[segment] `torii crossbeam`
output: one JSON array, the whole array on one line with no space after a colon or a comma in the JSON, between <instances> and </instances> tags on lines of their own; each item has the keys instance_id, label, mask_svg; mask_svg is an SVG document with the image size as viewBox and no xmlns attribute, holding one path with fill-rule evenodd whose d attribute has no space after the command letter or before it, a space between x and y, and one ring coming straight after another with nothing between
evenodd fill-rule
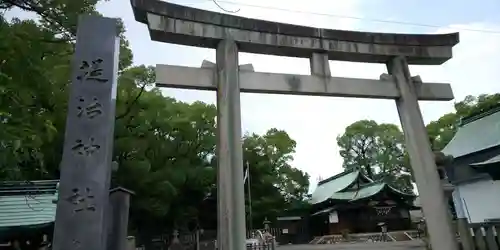
<instances>
[{"instance_id":1,"label":"torii crossbeam","mask_svg":"<svg viewBox=\"0 0 500 250\"><path fill-rule=\"evenodd\" d=\"M414 175L419 190L433 248L443 250L456 250L457 246L447 212L447 208L420 110L417 100L453 100L453 94L449 84L423 83L418 76L413 78L410 74L408 64L439 65L452 58L452 47L458 43L458 33L436 35L372 33L313 28L246 18L187 7L156 0L130 0L136 20L148 26L150 37L156 41L216 49L216 67L193 68L164 65L157 65L157 85L170 87L217 90L218 182L218 250L245 250L245 222L241 136L240 92L263 93L391 99L395 100L402 125ZM254 72L238 65L238 51L282 56L310 58L311 76ZM382 74L381 78L372 80L349 78L331 77L328 60L379 63L387 64L388 74Z\"/></svg>"},{"instance_id":2,"label":"torii crossbeam","mask_svg":"<svg viewBox=\"0 0 500 250\"><path fill-rule=\"evenodd\" d=\"M386 74L382 74L379 80L336 77L326 77L315 75L300 75L256 72L240 68L239 72L240 92L253 93L321 96L367 98L376 99L396 99L400 97L400 93L394 81L390 75ZM208 67L205 60L205 67L198 68L168 65L156 65L156 86L164 87L204 90L217 90L217 76L215 73L215 63ZM412 79L415 86L417 96L419 100L436 101L448 101L454 99L453 94L450 84L440 83L422 83L420 77L413 77Z\"/></svg>"}]
</instances>

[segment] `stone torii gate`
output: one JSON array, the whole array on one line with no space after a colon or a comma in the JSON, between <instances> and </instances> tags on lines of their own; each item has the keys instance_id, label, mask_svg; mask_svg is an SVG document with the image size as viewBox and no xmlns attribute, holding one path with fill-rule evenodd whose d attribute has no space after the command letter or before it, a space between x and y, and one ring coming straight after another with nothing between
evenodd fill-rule
<instances>
[{"instance_id":1,"label":"stone torii gate","mask_svg":"<svg viewBox=\"0 0 500 250\"><path fill-rule=\"evenodd\" d=\"M419 106L417 100L431 100L448 101L454 98L450 84L422 82L419 76L414 77L410 75L408 64L440 65L452 57L452 47L458 43L458 34L427 35L389 34L346 31L314 28L245 18L187 7L156 0L130 0L136 20L148 26L151 39L155 41L216 49L216 68L205 67L195 68L166 65L157 65L156 75L157 86L217 91L218 214L219 250L245 250L245 224L243 170L241 134L240 92L390 99L395 100L405 136L406 143L430 234L432 247L441 250L457 250L456 240L450 224L444 197ZM310 58L311 75L278 74L254 72L238 65L238 51L244 52L283 56ZM388 74L384 73L378 80L331 77L328 60L381 63L387 64Z\"/></svg>"}]
</instances>

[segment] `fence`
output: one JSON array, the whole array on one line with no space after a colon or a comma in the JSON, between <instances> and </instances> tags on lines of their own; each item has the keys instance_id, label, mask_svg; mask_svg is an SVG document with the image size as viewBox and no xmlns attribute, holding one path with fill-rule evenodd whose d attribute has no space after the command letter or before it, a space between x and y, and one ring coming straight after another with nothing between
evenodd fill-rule
<instances>
[{"instance_id":1,"label":"fence","mask_svg":"<svg viewBox=\"0 0 500 250\"><path fill-rule=\"evenodd\" d=\"M257 235L259 231L260 232L264 232L267 230L263 229L254 229L252 230L247 230L246 234L246 238L249 239L255 237L252 235ZM276 238L279 238L282 234L282 229L278 228L270 228L269 231L270 234Z\"/></svg>"},{"instance_id":2,"label":"fence","mask_svg":"<svg viewBox=\"0 0 500 250\"><path fill-rule=\"evenodd\" d=\"M341 235L330 235L315 237L309 244L327 244L350 243L357 243L380 242L384 242L407 241L414 240L422 236L416 231L392 231L394 232L380 233L361 233Z\"/></svg>"},{"instance_id":3,"label":"fence","mask_svg":"<svg viewBox=\"0 0 500 250\"><path fill-rule=\"evenodd\" d=\"M470 237L471 241L469 246L466 245L462 247L465 250L500 250L500 223L488 223L470 224L469 227L470 231L470 235L466 235L465 237ZM466 239L460 239L462 241Z\"/></svg>"},{"instance_id":4,"label":"fence","mask_svg":"<svg viewBox=\"0 0 500 250\"><path fill-rule=\"evenodd\" d=\"M274 241L272 241L268 243L260 243L252 244L247 243L246 248L246 250L275 250L275 248L276 246Z\"/></svg>"},{"instance_id":5,"label":"fence","mask_svg":"<svg viewBox=\"0 0 500 250\"><path fill-rule=\"evenodd\" d=\"M198 232L186 232L180 233L173 238L177 237L179 239L177 241L165 240L166 245L167 245L166 249L198 250L217 250L217 232L214 230L204 230L197 233ZM281 232L279 228L272 228L268 231L272 234L271 235L267 234L264 229L259 229L247 231L247 235L246 250L275 250L276 245L275 238L273 232L277 234Z\"/></svg>"},{"instance_id":6,"label":"fence","mask_svg":"<svg viewBox=\"0 0 500 250\"><path fill-rule=\"evenodd\" d=\"M499 221L494 223L484 223L464 224L469 228L465 228L461 231L466 235L459 235L460 230L457 223L453 226L457 229L457 240L460 244L460 249L465 250L500 250L500 225ZM424 240L427 237L423 237Z\"/></svg>"},{"instance_id":7,"label":"fence","mask_svg":"<svg viewBox=\"0 0 500 250\"><path fill-rule=\"evenodd\" d=\"M310 243L317 244L331 244L347 242L370 242L393 241L398 241L413 240L425 238L424 233L417 230L410 230L402 232L389 232L385 238L381 233L363 234L351 234L349 238L347 239L341 235L334 235L318 237ZM493 223L487 223L469 224L469 230L470 234L463 237L469 237L470 241L466 241L471 243L469 246L461 246L461 249L466 250L500 250L500 222ZM269 231L274 237L279 238L283 232L278 228L270 228ZM257 230L247 231L247 239L252 238L252 233L259 231L264 232L263 228ZM457 240L461 242L466 240L457 233ZM269 249L263 247L262 249Z\"/></svg>"}]
</instances>

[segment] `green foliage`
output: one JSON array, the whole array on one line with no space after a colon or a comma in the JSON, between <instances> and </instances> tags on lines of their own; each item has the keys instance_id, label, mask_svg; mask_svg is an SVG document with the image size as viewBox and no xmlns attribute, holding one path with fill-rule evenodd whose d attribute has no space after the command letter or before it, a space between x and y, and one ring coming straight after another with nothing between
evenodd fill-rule
<instances>
[{"instance_id":1,"label":"green foliage","mask_svg":"<svg viewBox=\"0 0 500 250\"><path fill-rule=\"evenodd\" d=\"M379 124L372 120L360 120L348 126L343 135L337 137L337 143L340 148L340 155L344 158L343 167L348 170L355 168L359 169L370 178L376 180L382 179L402 190L408 192L412 192L411 177L411 172L408 159L404 145L404 136L398 127L393 124Z\"/></svg>"},{"instance_id":2,"label":"green foliage","mask_svg":"<svg viewBox=\"0 0 500 250\"><path fill-rule=\"evenodd\" d=\"M9 22L0 14L0 120L0 137L2 141L0 145L0 161L2 165L0 169L0 178L23 179L55 178L57 174L64 131L67 96L66 88L69 84L71 56L73 51L78 15L83 14L95 14L95 4L99 1L41 0L18 1L14 0L0 0L0 10L4 11L14 8L18 8L38 14L37 21L15 19ZM130 66L132 61L132 55L127 42L123 35L124 28L121 26L116 30L121 38L120 67L124 69ZM27 170L31 166L37 166L35 171Z\"/></svg>"},{"instance_id":3,"label":"green foliage","mask_svg":"<svg viewBox=\"0 0 500 250\"><path fill-rule=\"evenodd\" d=\"M76 34L76 30L79 14L96 14L95 7L99 0L74 1L62 0L25 0L21 1L17 0L0 0L0 8L5 9L10 9L14 7L20 8L22 10L35 13L39 15L41 26L46 29L52 30L58 35L66 39L72 39Z\"/></svg>"},{"instance_id":4,"label":"green foliage","mask_svg":"<svg viewBox=\"0 0 500 250\"><path fill-rule=\"evenodd\" d=\"M141 66L126 70L120 77L120 86L118 94L117 117L115 129L115 159L120 165L119 171L113 176L114 184L130 188L136 192L131 209L132 221L138 227L155 229L161 220L164 227L168 227L180 224L198 216L197 208L211 190L215 181L215 170L211 164L210 157L214 153L215 145L215 118L216 112L214 106L198 102L191 104L182 103L170 98L163 97L158 89L147 91L143 88L154 83L154 69Z\"/></svg>"},{"instance_id":5,"label":"green foliage","mask_svg":"<svg viewBox=\"0 0 500 250\"><path fill-rule=\"evenodd\" d=\"M46 147L58 139L58 132L57 127L64 124L64 119L57 111L65 106L67 97L65 91L65 86L67 85L70 59L67 55L71 48L69 44L49 43L41 42L40 39L49 39L55 35L49 30L40 29L38 25L32 21L13 20L10 24L1 17L0 44L1 57L0 62L0 116L3 121L0 125L0 137L3 141L0 145L0 161L4 166L0 172L0 176L18 180L27 174L33 178L47 173L48 164L52 164L51 159L44 157ZM26 166L38 165L37 172L23 173ZM14 163L18 163L20 168L14 168ZM27 35L32 39L25 39Z\"/></svg>"},{"instance_id":6,"label":"green foliage","mask_svg":"<svg viewBox=\"0 0 500 250\"><path fill-rule=\"evenodd\" d=\"M248 164L250 172L252 203L252 208L254 221L254 225L262 223L265 217L270 218L274 218L287 209L298 209L307 207L306 202L307 194L309 187L309 178L308 174L290 166L289 163L293 159L292 154L295 152L296 142L290 138L288 134L284 131L272 128L268 132L262 136L254 134L248 134L244 136L243 149L244 147L244 160Z\"/></svg>"},{"instance_id":7,"label":"green foliage","mask_svg":"<svg viewBox=\"0 0 500 250\"><path fill-rule=\"evenodd\" d=\"M215 132L216 112L215 106L199 102L188 104L163 96L159 90L153 87L155 79L154 68L145 66L131 66L132 54L123 35L124 27L120 26L117 30L121 40L115 128L114 159L119 165L119 170L112 175L112 186L121 186L135 191L131 206L131 226L138 234L150 237L176 227L185 227L187 223L204 217L215 216L215 211L200 211L200 206L207 197L216 192L215 146L216 142ZM71 0L0 0L0 9L6 10L15 7L38 14L38 20L5 20L0 13L0 180L59 179L59 167L63 146L71 62L74 46L77 18L82 13L95 13L96 0L77 1ZM264 135L248 135L244 137L245 159L249 162L252 182L253 211L255 223L261 224L264 217L273 218L284 209L305 207L309 182L307 174L290 166L296 143L283 131L271 129Z\"/></svg>"}]
</instances>

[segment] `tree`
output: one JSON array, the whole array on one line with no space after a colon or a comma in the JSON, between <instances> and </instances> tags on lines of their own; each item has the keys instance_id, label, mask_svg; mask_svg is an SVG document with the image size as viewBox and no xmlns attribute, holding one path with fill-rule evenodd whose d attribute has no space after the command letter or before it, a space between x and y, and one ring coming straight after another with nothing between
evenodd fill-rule
<instances>
[{"instance_id":1,"label":"tree","mask_svg":"<svg viewBox=\"0 0 500 250\"><path fill-rule=\"evenodd\" d=\"M96 14L95 5L98 1L43 0L39 1L31 0L24 1L6 0L0 0L0 28L0 49L2 56L0 60L0 167L0 178L17 179L57 178L62 145L67 99L66 87L69 85L71 56L73 51L76 32L76 22L80 14ZM123 35L123 25L117 31L121 38L120 57L120 70L130 67L132 60L132 55L127 41ZM5 20L3 12L13 8L17 8L38 14L38 21L15 19L11 21ZM36 166L35 170L28 166Z\"/></svg>"},{"instance_id":2,"label":"tree","mask_svg":"<svg viewBox=\"0 0 500 250\"><path fill-rule=\"evenodd\" d=\"M21 32L14 32L10 35L41 44L58 45L73 45L76 40L77 23L80 15L84 14L101 15L96 10L96 4L103 0L70 1L70 0L0 0L0 10L4 11L16 8L37 14L39 23L38 28L51 34L46 36L38 37L26 32L19 30L15 30ZM125 30L122 22L119 19L119 25L117 28L117 34L120 38L120 52L119 69L122 70L128 67L132 64L132 53L129 47L129 43L123 34Z\"/></svg>"},{"instance_id":3,"label":"tree","mask_svg":"<svg viewBox=\"0 0 500 250\"><path fill-rule=\"evenodd\" d=\"M213 216L215 211L200 211L200 204L216 190L215 157L215 106L199 102L188 104L163 96L158 89L153 88L155 77L153 67L141 66L131 66L132 56L123 33L124 27L119 27L121 41L115 127L114 159L119 165L118 171L112 174L112 185L125 187L136 192L131 204L131 226L141 240L147 241L153 236L166 233L175 227L181 229L191 222L206 216ZM0 111L0 180L13 180L59 179L59 164L61 160L66 119L68 91L77 17L81 13L95 13L95 4L99 1L43 0L30 0L26 1L0 0L0 9L16 7L38 14L40 20L7 20L0 14ZM252 186L256 222L266 216L271 218L286 208L304 205L309 183L307 174L290 166L291 157L295 149L295 142L283 131L274 129L263 135L248 135L244 137L245 157L251 164Z\"/></svg>"},{"instance_id":4,"label":"tree","mask_svg":"<svg viewBox=\"0 0 500 250\"><path fill-rule=\"evenodd\" d=\"M0 115L1 119L0 128L0 163L2 167L0 175L5 178L14 179L23 179L26 175L33 177L44 175L47 171L47 158L44 157L43 146L52 141L56 140L58 132L56 126L59 117L55 110L67 102L61 96L65 94L64 89L67 79L62 80L63 75L55 75L66 72L64 68L69 66L69 57L58 56L67 52L71 48L64 44L52 44L40 42L41 39L53 37L53 33L42 29L33 21L21 21L16 19L9 23L1 15L0 20L0 51L2 51L2 58L0 62ZM30 36L34 39L25 39L14 34L25 34ZM35 164L39 167L34 171L26 167Z\"/></svg>"},{"instance_id":5,"label":"tree","mask_svg":"<svg viewBox=\"0 0 500 250\"><path fill-rule=\"evenodd\" d=\"M5 57L0 58L0 178L5 180L58 179L63 144L71 60L73 51L77 16L82 13L95 13L95 1L7 1L1 0L0 8L7 9L14 7L38 13L40 20L6 20L0 14L0 49ZM119 30L121 36L120 69L115 140L115 158L121 165L119 171L113 175L113 185L123 185L141 194L132 204L132 211L141 211L140 215L132 213L131 222L153 221L157 219L177 218L179 222L192 215L184 213L194 210L188 207L184 210L172 211L170 204L175 204L180 198L194 195L202 199L206 194L206 187L214 185L211 170L206 165L205 155L212 153L213 141L210 137L213 130L215 110L213 106L198 103L190 105L162 97L158 90L146 91L146 87L154 83L154 68L141 66L130 67L132 57L121 26ZM193 121L197 122L198 140L193 137L193 131L187 128ZM207 141L208 146L200 146L197 141ZM178 221L167 221L166 226L174 224ZM147 146L145 151L137 145ZM168 148L171 152L161 152ZM162 153L170 153L165 158Z\"/></svg>"},{"instance_id":6,"label":"tree","mask_svg":"<svg viewBox=\"0 0 500 250\"><path fill-rule=\"evenodd\" d=\"M373 179L383 179L397 187L405 191L411 191L412 187L411 183L412 179L408 155L405 149L404 138L402 133L396 125L390 124L378 124L374 121L366 120L362 120L354 123L347 127L344 134L336 139L340 149L340 153L344 160L343 167L346 169L358 168L369 177ZM439 151L443 149L454 136L462 119L466 119L500 105L500 93L488 95L484 94L476 97L472 96L468 96L462 101L455 103L456 112L446 114L437 120L432 122L427 125L427 130L433 151Z\"/></svg>"},{"instance_id":7,"label":"tree","mask_svg":"<svg viewBox=\"0 0 500 250\"><path fill-rule=\"evenodd\" d=\"M196 216L196 206L207 194L209 189L214 185L215 176L208 160L214 149L215 106L201 103L187 104L163 97L157 89L146 91L155 81L154 68L142 66L130 67L131 57L127 57L126 41L121 52L120 69L115 130L114 158L120 165L118 172L113 174L113 186L120 185L133 190L138 194L132 201L131 214L131 224L140 231L150 228L159 232L175 224L182 224L188 219ZM59 178L59 163L61 159L65 127L71 61L73 49L72 32L66 32L67 41L59 38L57 30L31 20L14 20L10 22L0 16L0 32L2 57L0 64L0 178L4 180L18 180L55 179ZM64 13L68 16L75 16L75 13Z\"/></svg>"},{"instance_id":8,"label":"tree","mask_svg":"<svg viewBox=\"0 0 500 250\"><path fill-rule=\"evenodd\" d=\"M378 124L372 120L360 120L348 126L343 135L337 137L337 143L340 148L340 155L344 158L343 166L346 170L357 169L361 170L365 175L374 180L378 180L382 179L402 190L408 192L412 191L411 178L411 172L408 159L405 148L404 136L398 127L392 124Z\"/></svg>"},{"instance_id":9,"label":"tree","mask_svg":"<svg viewBox=\"0 0 500 250\"><path fill-rule=\"evenodd\" d=\"M157 89L144 92L128 114L121 119L117 120L117 129L115 133L115 160L119 163L120 167L114 178L115 185L120 185L130 188L136 192L131 207L131 221L141 234L150 236L176 228L185 228L188 222L196 219L199 215L198 207L203 200L211 191L215 182L215 171L209 157L214 154L215 142L215 106L197 102L192 104L181 103L171 98L164 98ZM120 97L126 95L135 96L129 89L121 89ZM123 110L130 106L123 105ZM135 92L141 91L136 87Z\"/></svg>"},{"instance_id":10,"label":"tree","mask_svg":"<svg viewBox=\"0 0 500 250\"><path fill-rule=\"evenodd\" d=\"M248 134L244 136L243 144L244 152L244 161L248 163L251 182L251 186L253 221L254 225L261 224L265 218L274 219L285 210L306 207L306 202L309 185L309 178L308 174L291 166L289 162L293 160L292 154L295 152L296 142L284 131L273 128L267 131L264 135L260 136L256 134Z\"/></svg>"},{"instance_id":11,"label":"tree","mask_svg":"<svg viewBox=\"0 0 500 250\"><path fill-rule=\"evenodd\" d=\"M462 119L473 116L488 110L496 106L500 105L500 93L490 94L492 95L484 94L476 97L470 95L465 97L462 101L455 103L455 112L446 114L439 118L438 120L430 122L427 126L427 130L433 150L438 151L442 150L451 140L455 134Z\"/></svg>"},{"instance_id":12,"label":"tree","mask_svg":"<svg viewBox=\"0 0 500 250\"><path fill-rule=\"evenodd\" d=\"M152 85L155 81L154 68L141 66L126 70L120 77L120 86L118 94L117 116L115 132L115 147L114 151L115 159L119 164L120 168L113 178L115 185L122 185L135 191L137 195L133 199L131 209L131 220L137 228L150 230L141 230L143 234L149 234L153 231L160 232L176 227L184 227L187 221L194 219L199 215L197 209L202 200L209 194L215 181L215 171L211 162L211 157L214 153L215 145L215 106L197 102L190 104L179 102L174 99L162 96L158 88L147 91L143 87Z\"/></svg>"}]
</instances>

